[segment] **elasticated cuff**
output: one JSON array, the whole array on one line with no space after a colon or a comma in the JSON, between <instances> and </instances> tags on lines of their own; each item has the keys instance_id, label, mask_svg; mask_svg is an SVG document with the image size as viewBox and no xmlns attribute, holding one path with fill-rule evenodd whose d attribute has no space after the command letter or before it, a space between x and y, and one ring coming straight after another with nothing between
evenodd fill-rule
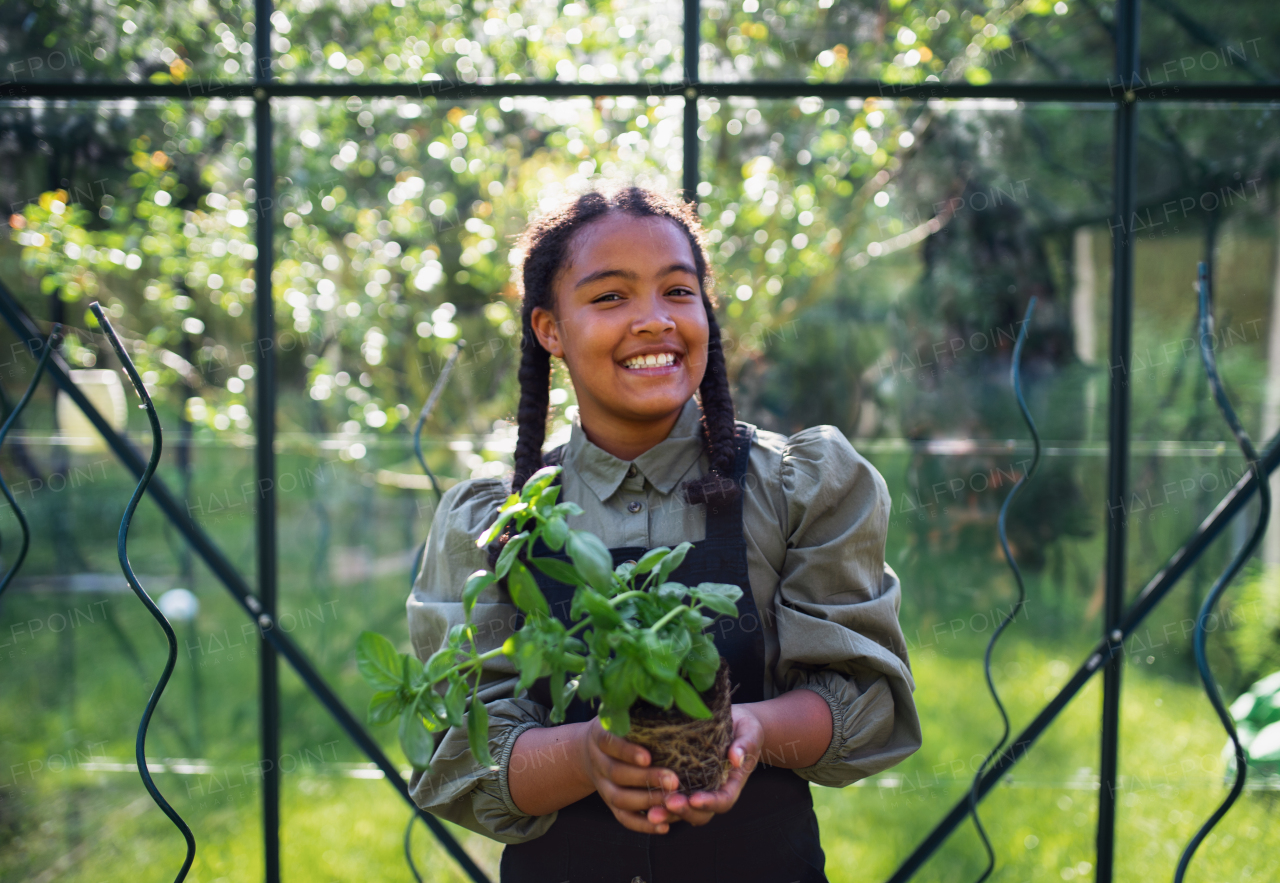
<instances>
[{"instance_id":1,"label":"elasticated cuff","mask_svg":"<svg viewBox=\"0 0 1280 883\"><path fill-rule=\"evenodd\" d=\"M816 770L835 761L846 740L844 709L830 690L820 680L798 685L797 689L808 689L819 694L828 703L832 716L832 739L822 757L812 766L796 770L797 774Z\"/></svg>"},{"instance_id":2,"label":"elasticated cuff","mask_svg":"<svg viewBox=\"0 0 1280 883\"><path fill-rule=\"evenodd\" d=\"M514 816L529 818L530 814L522 811L513 802L509 788L508 772L511 754L515 744L520 735L530 728L541 726L537 721L526 721L511 728L496 760L499 770L498 782L502 801L508 812Z\"/></svg>"}]
</instances>

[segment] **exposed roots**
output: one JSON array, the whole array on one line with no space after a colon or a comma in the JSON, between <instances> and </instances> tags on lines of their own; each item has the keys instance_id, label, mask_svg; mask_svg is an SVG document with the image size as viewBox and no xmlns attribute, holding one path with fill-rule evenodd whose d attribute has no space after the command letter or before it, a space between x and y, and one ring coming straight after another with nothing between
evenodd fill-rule
<instances>
[{"instance_id":1,"label":"exposed roots","mask_svg":"<svg viewBox=\"0 0 1280 883\"><path fill-rule=\"evenodd\" d=\"M680 781L679 793L690 794L696 791L716 791L724 784L732 768L727 756L733 735L730 680L728 662L723 657L714 684L701 697L714 714L712 718L701 720L690 717L674 705L669 709L661 709L641 699L634 704L630 712L631 727L626 739L649 749L652 766L669 768L676 773Z\"/></svg>"}]
</instances>

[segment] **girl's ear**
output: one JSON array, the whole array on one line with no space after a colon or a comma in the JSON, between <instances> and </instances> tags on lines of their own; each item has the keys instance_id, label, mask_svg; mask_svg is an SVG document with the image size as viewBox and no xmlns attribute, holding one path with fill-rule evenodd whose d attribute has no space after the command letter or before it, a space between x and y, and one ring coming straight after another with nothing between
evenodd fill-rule
<instances>
[{"instance_id":1,"label":"girl's ear","mask_svg":"<svg viewBox=\"0 0 1280 883\"><path fill-rule=\"evenodd\" d=\"M539 342L546 351L554 357L563 358L564 350L560 336L560 326L554 315L547 309L540 307L535 307L530 316L531 326Z\"/></svg>"}]
</instances>

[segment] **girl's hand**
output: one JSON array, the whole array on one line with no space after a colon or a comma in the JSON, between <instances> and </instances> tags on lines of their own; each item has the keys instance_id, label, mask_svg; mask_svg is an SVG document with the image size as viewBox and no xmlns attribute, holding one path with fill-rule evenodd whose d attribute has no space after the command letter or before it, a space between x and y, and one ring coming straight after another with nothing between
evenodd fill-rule
<instances>
[{"instance_id":1,"label":"girl's hand","mask_svg":"<svg viewBox=\"0 0 1280 883\"><path fill-rule=\"evenodd\" d=\"M748 777L758 763L764 739L763 727L757 717L745 705L732 705L731 710L734 727L734 737L729 749L728 756L733 768L723 786L715 792L699 791L687 796L679 793L669 794L663 805L671 813L695 826L705 825L718 813L728 812L735 804Z\"/></svg>"},{"instance_id":2,"label":"girl's hand","mask_svg":"<svg viewBox=\"0 0 1280 883\"><path fill-rule=\"evenodd\" d=\"M663 807L664 796L680 787L676 774L666 767L649 767L651 758L647 749L605 731L597 715L590 723L583 745L583 761L585 772L606 804L622 824L630 830L648 834L666 834L670 823L678 818Z\"/></svg>"}]
</instances>

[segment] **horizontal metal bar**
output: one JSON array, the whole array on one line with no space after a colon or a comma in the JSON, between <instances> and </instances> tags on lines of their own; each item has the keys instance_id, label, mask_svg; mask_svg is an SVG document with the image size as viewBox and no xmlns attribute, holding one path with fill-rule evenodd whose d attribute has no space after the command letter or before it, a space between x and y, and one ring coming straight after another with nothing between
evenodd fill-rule
<instances>
[{"instance_id":1,"label":"horizontal metal bar","mask_svg":"<svg viewBox=\"0 0 1280 883\"><path fill-rule=\"evenodd\" d=\"M1256 479L1251 471L1246 473L1201 524L1186 544L1171 556L1167 564L1152 578L1125 612L1118 629L1099 642L1067 683L999 757L978 785L978 800L982 799L998 782L1005 772L1023 758L1037 739L1094 674L1102 669L1106 662L1123 649L1123 642L1174 586L1178 580L1203 553L1257 490ZM942 844L970 813L967 794L947 814L893 874L887 883L905 883ZM1268 445L1260 461L1261 472L1268 477L1280 461L1280 433Z\"/></svg>"},{"instance_id":2,"label":"horizontal metal bar","mask_svg":"<svg viewBox=\"0 0 1280 883\"><path fill-rule=\"evenodd\" d=\"M176 500L165 484L154 476L146 489L148 494L258 626L263 636L289 663L301 679L364 754L374 762L410 806L418 813L449 852L476 883L488 883L488 879L438 819L418 807L409 794L408 785L387 756L314 667L303 652L264 612L261 604L237 570ZM58 385L77 405L135 477L141 477L146 465L137 449L111 426L70 378L68 365L56 352L49 360L47 371ZM43 335L5 285L0 281L0 316L28 347L43 345Z\"/></svg>"},{"instance_id":3,"label":"horizontal metal bar","mask_svg":"<svg viewBox=\"0 0 1280 883\"><path fill-rule=\"evenodd\" d=\"M196 78L180 84L47 80L0 83L0 101L34 99L89 100L163 98L187 100L242 97L299 98L345 97L436 99L449 101L528 96L555 98L616 96L748 97L782 99L809 96L833 99L874 97L905 100L985 98L1030 101L1071 101L1108 103L1126 100L1127 91L1139 101L1181 102L1194 101L1251 102L1280 101L1280 83L1162 83L1149 85L1133 82L1131 90L1118 81L995 82L983 85L960 82L897 84L868 80L816 83L798 79L727 82L694 81L593 83L528 81L469 83L447 80L415 82L255 82Z\"/></svg>"}]
</instances>

